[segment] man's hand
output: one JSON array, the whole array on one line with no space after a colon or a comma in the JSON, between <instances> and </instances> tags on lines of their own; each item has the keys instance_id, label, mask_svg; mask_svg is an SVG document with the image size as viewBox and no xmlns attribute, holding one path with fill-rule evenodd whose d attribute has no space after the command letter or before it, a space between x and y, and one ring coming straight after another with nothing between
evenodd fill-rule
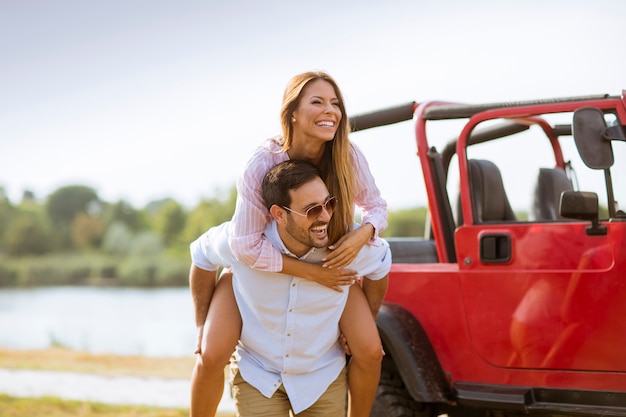
<instances>
[{"instance_id":1,"label":"man's hand","mask_svg":"<svg viewBox=\"0 0 626 417\"><path fill-rule=\"evenodd\" d=\"M202 326L198 326L197 344L194 353L194 355L198 355L202 354L202 348L201 350L203 336L204 326L205 325L200 325Z\"/></svg>"},{"instance_id":2,"label":"man's hand","mask_svg":"<svg viewBox=\"0 0 626 417\"><path fill-rule=\"evenodd\" d=\"M351 355L351 352L346 338L343 333L342 331L340 334L340 339L339 339L342 346L346 355Z\"/></svg>"}]
</instances>

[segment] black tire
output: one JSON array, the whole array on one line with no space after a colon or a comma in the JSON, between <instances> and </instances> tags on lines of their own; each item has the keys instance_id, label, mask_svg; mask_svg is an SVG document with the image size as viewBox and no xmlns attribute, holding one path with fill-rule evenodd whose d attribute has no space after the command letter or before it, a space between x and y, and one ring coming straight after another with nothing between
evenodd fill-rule
<instances>
[{"instance_id":1,"label":"black tire","mask_svg":"<svg viewBox=\"0 0 626 417\"><path fill-rule=\"evenodd\" d=\"M375 401L371 412L370 417L434 417L440 415L432 404L419 403L413 400L409 394L392 361L386 356L383 361L383 365L379 384Z\"/></svg>"}]
</instances>

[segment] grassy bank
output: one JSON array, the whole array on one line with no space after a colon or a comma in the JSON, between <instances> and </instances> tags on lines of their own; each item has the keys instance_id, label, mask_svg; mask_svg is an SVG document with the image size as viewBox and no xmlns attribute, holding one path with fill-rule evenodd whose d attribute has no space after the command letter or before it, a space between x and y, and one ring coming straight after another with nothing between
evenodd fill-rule
<instances>
[{"instance_id":1,"label":"grassy bank","mask_svg":"<svg viewBox=\"0 0 626 417\"><path fill-rule=\"evenodd\" d=\"M12 350L0 349L0 368L61 371L145 377L179 378L184 379L190 378L195 359L192 355L182 358L155 358L143 356L123 356L103 354L93 354L62 348L52 348L43 350Z\"/></svg>"},{"instance_id":2,"label":"grassy bank","mask_svg":"<svg viewBox=\"0 0 626 417\"><path fill-rule=\"evenodd\" d=\"M154 358L142 356L123 356L100 354L93 354L61 348L53 348L42 350L14 350L0 349L0 368L75 372L108 375L116 375L146 377L177 378L186 379L190 377L195 358L191 356L182 358ZM132 405L124 406L61 399L48 397L36 398L17 398L0 393L0 416L5 417L137 417L181 417L189 415L189 409L170 409ZM233 413L218 413L216 417L233 417Z\"/></svg>"},{"instance_id":3,"label":"grassy bank","mask_svg":"<svg viewBox=\"0 0 626 417\"><path fill-rule=\"evenodd\" d=\"M63 400L49 397L37 398L17 398L0 394L0 415L4 417L140 417L185 417L189 415L188 409L166 409L154 407L136 406L122 406L76 401Z\"/></svg>"}]
</instances>

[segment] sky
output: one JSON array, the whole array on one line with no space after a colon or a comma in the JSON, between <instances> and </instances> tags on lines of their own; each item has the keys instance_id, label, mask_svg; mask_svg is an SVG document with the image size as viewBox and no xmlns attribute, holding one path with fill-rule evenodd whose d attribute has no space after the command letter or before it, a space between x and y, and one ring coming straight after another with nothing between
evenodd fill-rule
<instances>
[{"instance_id":1,"label":"sky","mask_svg":"<svg viewBox=\"0 0 626 417\"><path fill-rule=\"evenodd\" d=\"M626 86L626 59L624 37L626 3L620 0L456 1L389 0L385 2L365 0L299 2L291 0L266 1L64 0L0 0L0 184L13 203L19 202L26 189L42 200L59 187L78 184L93 187L106 202L124 200L137 207L168 196L191 208L203 198L223 197L234 184L255 146L280 132L279 113L283 89L291 76L310 69L330 72L342 90L349 116L412 101L441 100L472 103L510 101L607 93L618 96ZM392 209L426 204L425 193L419 182L407 189L404 176L420 176L412 125L407 121L395 127L354 133L352 139L364 152L381 191Z\"/></svg>"}]
</instances>

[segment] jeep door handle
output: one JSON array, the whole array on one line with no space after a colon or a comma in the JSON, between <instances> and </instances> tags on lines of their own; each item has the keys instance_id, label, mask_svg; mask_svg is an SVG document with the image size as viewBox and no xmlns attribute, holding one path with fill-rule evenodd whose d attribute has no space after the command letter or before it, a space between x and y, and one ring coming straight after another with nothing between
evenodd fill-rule
<instances>
[{"instance_id":1,"label":"jeep door handle","mask_svg":"<svg viewBox=\"0 0 626 417\"><path fill-rule=\"evenodd\" d=\"M480 260L484 263L505 263L511 261L511 237L507 234L488 234L480 237Z\"/></svg>"}]
</instances>

